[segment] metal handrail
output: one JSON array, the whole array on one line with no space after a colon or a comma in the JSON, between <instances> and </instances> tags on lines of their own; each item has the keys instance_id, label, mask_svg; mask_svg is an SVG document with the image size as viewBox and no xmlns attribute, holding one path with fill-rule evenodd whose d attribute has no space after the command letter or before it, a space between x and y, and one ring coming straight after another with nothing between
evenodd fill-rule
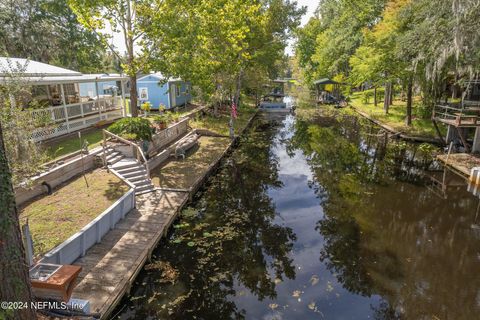
<instances>
[{"instance_id":1,"label":"metal handrail","mask_svg":"<svg viewBox=\"0 0 480 320\"><path fill-rule=\"evenodd\" d=\"M150 171L147 158L146 157L141 147L135 143L110 132L107 130L103 129L103 134L111 137L122 142L131 146L137 151L136 153L136 157L139 162L143 162L147 172L147 176L150 177ZM106 140L104 137L104 158L105 156L105 152ZM140 156L141 159L139 159L139 154ZM106 159L105 161L104 159L105 163L106 165Z\"/></svg>"}]
</instances>

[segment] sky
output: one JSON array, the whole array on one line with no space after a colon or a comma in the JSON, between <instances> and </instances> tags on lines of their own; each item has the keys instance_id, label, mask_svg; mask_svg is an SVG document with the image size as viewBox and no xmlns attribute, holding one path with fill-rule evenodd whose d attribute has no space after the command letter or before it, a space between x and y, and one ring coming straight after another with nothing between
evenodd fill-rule
<instances>
[{"instance_id":1,"label":"sky","mask_svg":"<svg viewBox=\"0 0 480 320\"><path fill-rule=\"evenodd\" d=\"M301 24L302 26L306 24L311 17L313 16L314 12L318 6L319 0L297 0L298 6L307 6L307 13L302 17ZM112 33L113 37L112 41L114 46L122 53L126 51L126 48L124 42L122 33ZM293 41L290 41L289 44L285 50L286 54L293 55Z\"/></svg>"},{"instance_id":2,"label":"sky","mask_svg":"<svg viewBox=\"0 0 480 320\"><path fill-rule=\"evenodd\" d=\"M319 0L297 0L299 6L306 6L307 10L306 14L302 16L301 25L302 26L304 26L314 14L315 11L319 3ZM285 50L285 51L288 55L293 56L293 40L289 41L289 44Z\"/></svg>"}]
</instances>

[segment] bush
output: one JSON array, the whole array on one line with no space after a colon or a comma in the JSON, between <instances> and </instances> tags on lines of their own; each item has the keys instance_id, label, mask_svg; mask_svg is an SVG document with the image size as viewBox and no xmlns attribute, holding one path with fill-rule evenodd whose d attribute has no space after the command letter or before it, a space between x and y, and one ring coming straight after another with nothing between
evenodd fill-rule
<instances>
[{"instance_id":1,"label":"bush","mask_svg":"<svg viewBox=\"0 0 480 320\"><path fill-rule=\"evenodd\" d=\"M415 106L413 106L416 110L416 114L419 118L423 119L427 119L431 117L433 109L433 106L428 106L422 103L417 108L416 104Z\"/></svg>"},{"instance_id":2,"label":"bush","mask_svg":"<svg viewBox=\"0 0 480 320\"><path fill-rule=\"evenodd\" d=\"M152 130L150 126L150 122L146 119L142 118L124 118L117 121L113 124L108 127L108 131L109 131L122 137L129 140L151 140L152 134Z\"/></svg>"},{"instance_id":3,"label":"bush","mask_svg":"<svg viewBox=\"0 0 480 320\"><path fill-rule=\"evenodd\" d=\"M156 115L152 117L152 120L156 123L163 123L167 124L170 120L170 115L168 114L162 114L160 115Z\"/></svg>"}]
</instances>

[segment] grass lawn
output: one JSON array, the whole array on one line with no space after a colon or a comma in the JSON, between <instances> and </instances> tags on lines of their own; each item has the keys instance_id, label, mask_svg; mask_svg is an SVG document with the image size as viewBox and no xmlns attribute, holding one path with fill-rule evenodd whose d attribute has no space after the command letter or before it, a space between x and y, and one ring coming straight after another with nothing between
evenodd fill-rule
<instances>
[{"instance_id":1,"label":"grass lawn","mask_svg":"<svg viewBox=\"0 0 480 320\"><path fill-rule=\"evenodd\" d=\"M391 127L397 131L400 131L412 135L430 137L435 138L437 134L430 118L423 118L419 116L420 97L415 97L412 110L412 126L408 127L405 123L406 115L406 102L398 99L394 100L394 104L390 106L388 115L385 114L383 108L383 101L379 101L377 107L374 106L372 97L368 103L363 102L363 95L367 92L373 90L368 90L364 92L355 92L349 97L351 98L350 105L366 113L373 118ZM439 129L447 131L440 124Z\"/></svg>"},{"instance_id":2,"label":"grass lawn","mask_svg":"<svg viewBox=\"0 0 480 320\"><path fill-rule=\"evenodd\" d=\"M112 174L102 169L97 169L86 174L86 178L89 184L88 189L83 176L75 178L66 184L55 189L51 195L47 195L32 201L20 208L20 220L23 224L24 219L28 218L31 233L33 239L35 256L45 253L61 243L77 232L100 214L119 198L124 195L128 188L122 181Z\"/></svg>"},{"instance_id":3,"label":"grass lawn","mask_svg":"<svg viewBox=\"0 0 480 320\"><path fill-rule=\"evenodd\" d=\"M218 117L208 114L202 117L197 116L189 122L192 128L207 129L218 134L229 136L229 129L228 125L230 118L230 114L228 110L228 112L220 113ZM240 129L246 126L247 123L250 118L256 111L256 109L247 105L245 105L239 108L238 114L238 118L234 120L235 134L238 134Z\"/></svg>"},{"instance_id":4,"label":"grass lawn","mask_svg":"<svg viewBox=\"0 0 480 320\"><path fill-rule=\"evenodd\" d=\"M66 138L50 143L45 144L45 148L48 156L52 160L71 153L77 151L81 149L81 144L80 140L77 135L73 135ZM88 141L88 148L91 149L96 147L100 145L103 137L102 134L102 129L91 129L93 130L83 133L82 134L82 141Z\"/></svg>"},{"instance_id":5,"label":"grass lawn","mask_svg":"<svg viewBox=\"0 0 480 320\"><path fill-rule=\"evenodd\" d=\"M153 184L156 186L167 188L174 188L183 189L191 187L196 180L205 173L207 169L223 152L230 142L230 138L212 137L203 136L199 138L199 145L200 146L188 151L186 159L171 160L167 161L166 164L155 169L151 172Z\"/></svg>"}]
</instances>

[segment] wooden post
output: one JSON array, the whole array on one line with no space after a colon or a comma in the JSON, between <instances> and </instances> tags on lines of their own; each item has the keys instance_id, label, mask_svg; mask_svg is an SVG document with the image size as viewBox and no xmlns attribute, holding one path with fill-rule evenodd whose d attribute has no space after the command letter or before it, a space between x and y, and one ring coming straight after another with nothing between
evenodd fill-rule
<instances>
[{"instance_id":1,"label":"wooden post","mask_svg":"<svg viewBox=\"0 0 480 320\"><path fill-rule=\"evenodd\" d=\"M445 146L448 143L444 140L443 136L442 136L435 119L432 119L433 124L438 136L441 143Z\"/></svg>"},{"instance_id":2,"label":"wooden post","mask_svg":"<svg viewBox=\"0 0 480 320\"><path fill-rule=\"evenodd\" d=\"M69 121L68 111L65 96L64 89L64 85L62 84L60 84L61 93L62 97L63 108L64 112L65 120L67 127L67 133L69 133L70 132Z\"/></svg>"},{"instance_id":3,"label":"wooden post","mask_svg":"<svg viewBox=\"0 0 480 320\"><path fill-rule=\"evenodd\" d=\"M99 97L99 93L98 82L99 81L95 80L96 97L97 98L96 101L98 109L98 112L100 116L100 121L101 119L101 107Z\"/></svg>"},{"instance_id":4,"label":"wooden post","mask_svg":"<svg viewBox=\"0 0 480 320\"><path fill-rule=\"evenodd\" d=\"M30 268L33 264L33 257L34 253L33 248L33 244L30 231L29 229L28 218L26 222L22 227L24 244L26 257L26 260Z\"/></svg>"},{"instance_id":5,"label":"wooden post","mask_svg":"<svg viewBox=\"0 0 480 320\"><path fill-rule=\"evenodd\" d=\"M122 104L122 116L125 117L127 116L127 111L126 106L127 106L125 98L125 81L123 80L121 80L121 86Z\"/></svg>"},{"instance_id":6,"label":"wooden post","mask_svg":"<svg viewBox=\"0 0 480 320\"><path fill-rule=\"evenodd\" d=\"M464 145L465 150L468 154L470 151L470 149L466 140L466 137L464 135L464 130L461 128L458 127L456 128L463 145Z\"/></svg>"},{"instance_id":7,"label":"wooden post","mask_svg":"<svg viewBox=\"0 0 480 320\"><path fill-rule=\"evenodd\" d=\"M480 127L476 127L475 129L475 133L473 142L472 151L473 153L477 153L480 152Z\"/></svg>"}]
</instances>

